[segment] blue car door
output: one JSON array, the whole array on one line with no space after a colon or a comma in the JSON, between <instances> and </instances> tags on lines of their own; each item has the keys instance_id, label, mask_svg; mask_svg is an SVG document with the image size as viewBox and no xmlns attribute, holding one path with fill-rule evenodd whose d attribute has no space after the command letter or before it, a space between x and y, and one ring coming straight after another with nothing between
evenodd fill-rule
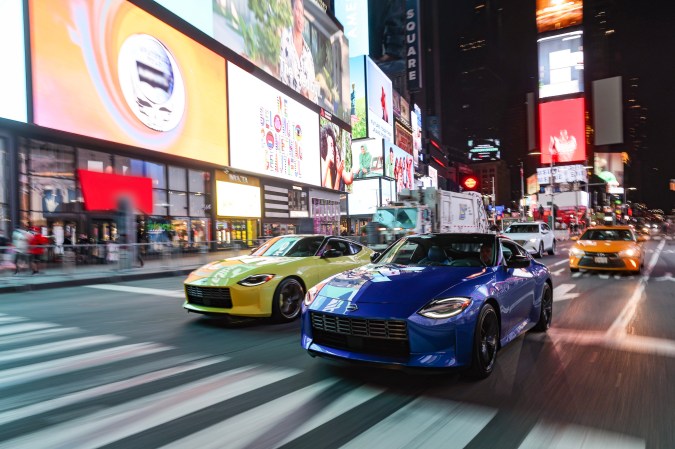
<instances>
[{"instance_id":1,"label":"blue car door","mask_svg":"<svg viewBox=\"0 0 675 449\"><path fill-rule=\"evenodd\" d=\"M497 280L499 285L500 303L502 318L502 338L509 336L509 340L519 334L527 323L534 300L535 279L530 268L508 268L503 263L498 272ZM508 263L509 259L514 255L525 255L526 253L513 242L506 240L501 240L501 248L504 262Z\"/></svg>"}]
</instances>

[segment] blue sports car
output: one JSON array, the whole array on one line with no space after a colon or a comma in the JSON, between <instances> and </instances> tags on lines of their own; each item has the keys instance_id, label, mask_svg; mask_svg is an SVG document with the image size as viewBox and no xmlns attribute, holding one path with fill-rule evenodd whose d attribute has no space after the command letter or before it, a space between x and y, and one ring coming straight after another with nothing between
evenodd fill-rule
<instances>
[{"instance_id":1,"label":"blue sports car","mask_svg":"<svg viewBox=\"0 0 675 449\"><path fill-rule=\"evenodd\" d=\"M508 238L491 234L425 234L407 236L372 258L375 262L328 278L308 291L303 302L302 315L302 346L313 356L418 367L443 368L460 367L469 368L474 378L486 378L493 370L498 349L528 330L546 331L551 326L553 291L550 273L546 266L534 260L527 251Z\"/></svg>"}]
</instances>

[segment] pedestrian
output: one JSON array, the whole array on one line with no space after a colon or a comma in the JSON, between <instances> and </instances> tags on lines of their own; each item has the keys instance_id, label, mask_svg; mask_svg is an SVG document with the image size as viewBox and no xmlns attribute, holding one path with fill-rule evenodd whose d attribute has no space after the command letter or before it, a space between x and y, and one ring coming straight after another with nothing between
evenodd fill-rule
<instances>
[{"instance_id":1,"label":"pedestrian","mask_svg":"<svg viewBox=\"0 0 675 449\"><path fill-rule=\"evenodd\" d=\"M45 253L46 246L48 243L48 239L35 229L30 233L28 244L29 242L30 266L33 275L39 273L40 262L42 258Z\"/></svg>"},{"instance_id":2,"label":"pedestrian","mask_svg":"<svg viewBox=\"0 0 675 449\"><path fill-rule=\"evenodd\" d=\"M14 261L15 267L15 274L19 273L21 264L27 262L28 241L29 235L28 237L27 232L19 227L13 231L12 236L12 243L14 247L15 255Z\"/></svg>"}]
</instances>

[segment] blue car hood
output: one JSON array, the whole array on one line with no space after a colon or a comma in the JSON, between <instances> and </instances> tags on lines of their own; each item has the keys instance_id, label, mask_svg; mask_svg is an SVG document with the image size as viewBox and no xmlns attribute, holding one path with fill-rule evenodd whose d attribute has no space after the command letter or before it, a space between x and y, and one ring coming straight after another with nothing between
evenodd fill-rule
<instances>
[{"instance_id":1,"label":"blue car hood","mask_svg":"<svg viewBox=\"0 0 675 449\"><path fill-rule=\"evenodd\" d=\"M486 274L490 271L480 267L430 267L370 264L359 268L345 272L331 279L321 290L318 295L324 297L338 299L355 303L390 304L400 304L425 303L431 299L438 297L444 292L459 284Z\"/></svg>"}]
</instances>

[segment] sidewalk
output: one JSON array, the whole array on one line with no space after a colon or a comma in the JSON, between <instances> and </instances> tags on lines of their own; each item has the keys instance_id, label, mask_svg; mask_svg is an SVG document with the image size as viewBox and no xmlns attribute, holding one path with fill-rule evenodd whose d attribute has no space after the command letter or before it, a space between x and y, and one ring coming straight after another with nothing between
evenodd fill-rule
<instances>
[{"instance_id":1,"label":"sidewalk","mask_svg":"<svg viewBox=\"0 0 675 449\"><path fill-rule=\"evenodd\" d=\"M48 267L41 270L39 274L32 275L30 269L23 269L18 275L14 275L14 269L3 269L0 273L0 294L5 293L96 284L101 283L112 283L146 279L187 275L200 266L212 261L248 254L251 250L237 250L233 249L202 254L171 255L170 257L144 261L144 266L123 269L117 264L82 265L70 266L61 265Z\"/></svg>"}]
</instances>

